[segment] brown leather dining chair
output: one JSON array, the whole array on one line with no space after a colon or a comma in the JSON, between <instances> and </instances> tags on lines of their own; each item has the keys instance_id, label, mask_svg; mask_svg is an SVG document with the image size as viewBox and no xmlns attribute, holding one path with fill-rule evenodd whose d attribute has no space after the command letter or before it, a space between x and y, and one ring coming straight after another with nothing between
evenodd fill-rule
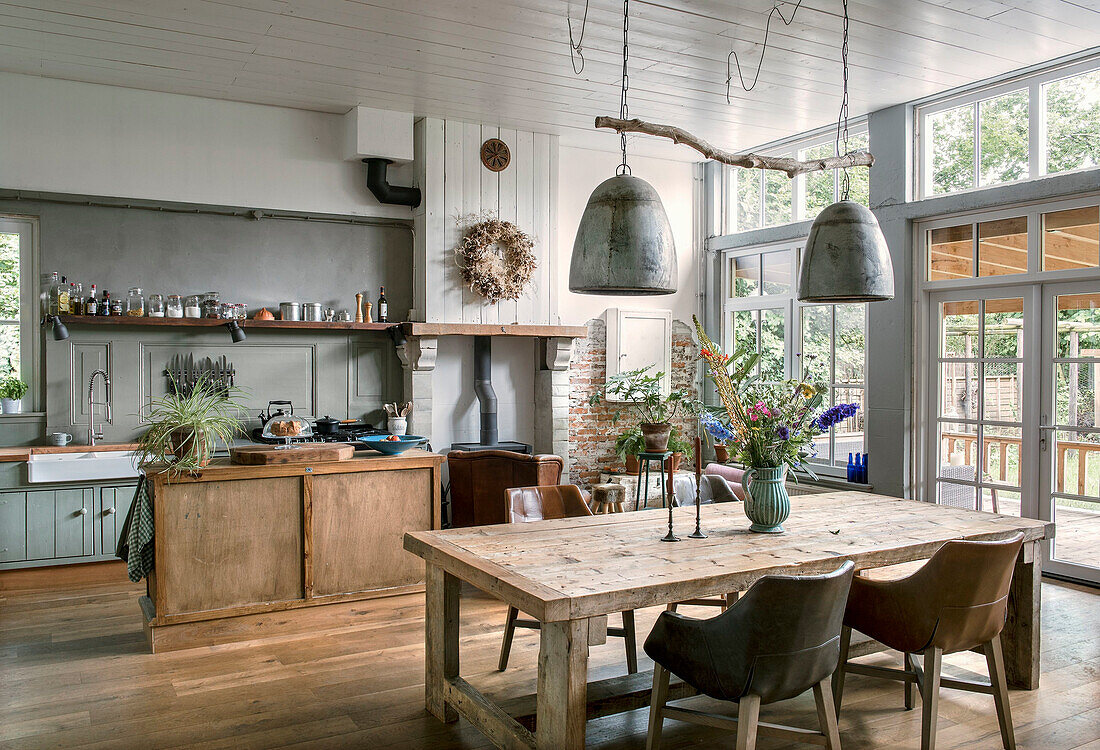
<instances>
[{"instance_id":1,"label":"brown leather dining chair","mask_svg":"<svg viewBox=\"0 0 1100 750\"><path fill-rule=\"evenodd\" d=\"M455 528L507 523L509 519L508 503L506 493L508 489L518 487L559 485L565 461L559 456L546 454L530 455L500 450L480 450L476 451L451 451L446 455L450 482L451 525Z\"/></svg>"},{"instance_id":2,"label":"brown leather dining chair","mask_svg":"<svg viewBox=\"0 0 1100 750\"><path fill-rule=\"evenodd\" d=\"M922 750L934 750L940 686L993 695L1004 749L1015 749L1000 634L1005 624L1009 591L1015 563L1022 545L1023 534L1017 534L1008 540L991 542L967 541L948 541L915 573L899 580L874 580L858 577L853 582L846 611L842 640L842 660L834 678L835 706L840 711L846 672L905 682L905 708L913 708L913 684L919 688L922 701ZM847 655L853 628L903 654L903 670L849 662ZM942 655L980 648L985 654L990 677L989 684L940 677ZM923 668L914 657L923 655Z\"/></svg>"},{"instance_id":3,"label":"brown leather dining chair","mask_svg":"<svg viewBox=\"0 0 1100 750\"><path fill-rule=\"evenodd\" d=\"M667 611L659 616L643 648L655 663L647 750L658 750L665 717L715 727L736 727L736 750L753 750L758 733L771 733L789 740L823 743L830 750L840 750L840 739L828 682L838 663L845 604L853 575L854 564L849 561L831 573L814 576L764 576L724 612L709 619L695 619ZM759 706L795 697L812 688L821 731L759 723ZM670 672L711 698L738 703L738 719L667 704Z\"/></svg>"},{"instance_id":4,"label":"brown leather dining chair","mask_svg":"<svg viewBox=\"0 0 1100 750\"><path fill-rule=\"evenodd\" d=\"M589 516L593 514L577 486L573 485L545 486L514 488L508 490L510 517L511 523L523 523L549 519ZM539 629L540 624L537 620L519 619L519 609L509 606L498 666L498 671L506 671L515 628ZM637 673L636 638L634 612L630 610L622 612L623 628L607 627L607 636L624 637L625 641L628 674Z\"/></svg>"}]
</instances>

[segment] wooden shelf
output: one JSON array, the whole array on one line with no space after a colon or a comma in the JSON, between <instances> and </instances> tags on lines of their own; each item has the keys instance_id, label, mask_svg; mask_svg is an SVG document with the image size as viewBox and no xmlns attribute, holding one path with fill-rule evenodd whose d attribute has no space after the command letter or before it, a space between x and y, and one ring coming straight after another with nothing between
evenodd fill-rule
<instances>
[{"instance_id":1,"label":"wooden shelf","mask_svg":"<svg viewBox=\"0 0 1100 750\"><path fill-rule=\"evenodd\" d=\"M229 320L206 318L163 318L116 316L103 317L97 316L61 316L61 321L66 325L163 327L196 328L211 328L225 325ZM264 320L246 319L237 321L241 328L250 329L284 329L384 331L400 323L393 322L381 323L327 322L301 321Z\"/></svg>"},{"instance_id":2,"label":"wooden shelf","mask_svg":"<svg viewBox=\"0 0 1100 750\"><path fill-rule=\"evenodd\" d=\"M366 323L265 320L237 320L242 329L271 329L282 330L301 329L319 331L383 331L399 325L406 336L488 336L585 338L588 330L585 326L573 326L526 324L468 324L409 322ZM222 326L231 321L209 318L164 318L113 316L61 316L61 321L66 325L207 328Z\"/></svg>"}]
</instances>

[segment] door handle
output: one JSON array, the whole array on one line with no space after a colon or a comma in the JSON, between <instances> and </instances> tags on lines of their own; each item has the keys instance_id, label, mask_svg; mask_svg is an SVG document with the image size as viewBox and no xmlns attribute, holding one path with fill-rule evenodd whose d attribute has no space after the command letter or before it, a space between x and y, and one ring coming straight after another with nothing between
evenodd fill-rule
<instances>
[{"instance_id":1,"label":"door handle","mask_svg":"<svg viewBox=\"0 0 1100 750\"><path fill-rule=\"evenodd\" d=\"M1038 427L1040 434L1039 442L1041 451L1047 451L1047 441L1046 432L1056 431L1057 427L1053 425L1039 425Z\"/></svg>"},{"instance_id":2,"label":"door handle","mask_svg":"<svg viewBox=\"0 0 1100 750\"><path fill-rule=\"evenodd\" d=\"M111 508L107 508L104 512L104 515L111 515L116 513L116 508L114 507L109 507Z\"/></svg>"},{"instance_id":3,"label":"door handle","mask_svg":"<svg viewBox=\"0 0 1100 750\"><path fill-rule=\"evenodd\" d=\"M89 511L86 507L83 507L77 511L77 515L87 515Z\"/></svg>"}]
</instances>

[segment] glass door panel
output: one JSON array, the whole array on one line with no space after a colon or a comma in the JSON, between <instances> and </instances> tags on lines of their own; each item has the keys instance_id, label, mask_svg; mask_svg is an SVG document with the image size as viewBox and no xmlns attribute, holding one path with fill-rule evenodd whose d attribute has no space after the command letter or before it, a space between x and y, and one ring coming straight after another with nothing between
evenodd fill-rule
<instances>
[{"instance_id":1,"label":"glass door panel","mask_svg":"<svg viewBox=\"0 0 1100 750\"><path fill-rule=\"evenodd\" d=\"M1100 282L1063 283L1043 286L1044 314L1042 421L1040 495L1039 517L1056 522L1056 536L1048 545L1044 568L1055 573L1100 583L1100 427L1097 423L1100 403Z\"/></svg>"}]
</instances>

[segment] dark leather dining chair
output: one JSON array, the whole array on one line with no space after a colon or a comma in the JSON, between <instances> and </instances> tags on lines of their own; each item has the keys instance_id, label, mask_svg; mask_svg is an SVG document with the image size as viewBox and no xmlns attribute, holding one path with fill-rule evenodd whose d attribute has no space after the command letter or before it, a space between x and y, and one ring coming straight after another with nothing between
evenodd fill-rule
<instances>
[{"instance_id":1,"label":"dark leather dining chair","mask_svg":"<svg viewBox=\"0 0 1100 750\"><path fill-rule=\"evenodd\" d=\"M845 604L853 575L854 564L850 560L831 573L815 576L767 576L759 580L724 612L709 619L695 619L667 611L660 615L643 648L655 663L647 750L658 749L665 717L704 725L736 727L736 749L749 750L755 747L757 733L775 733L789 740L798 733L809 742L823 742L829 750L840 750L839 734L828 682L838 663ZM813 688L821 732L759 723L759 706L791 698ZM666 704L670 672L709 697L738 703L738 719Z\"/></svg>"},{"instance_id":2,"label":"dark leather dining chair","mask_svg":"<svg viewBox=\"0 0 1100 750\"><path fill-rule=\"evenodd\" d=\"M480 450L476 451L451 451L446 455L450 484L451 525L456 528L506 523L509 519L506 491L511 488L533 486L551 486L560 484L564 463L561 457L554 455L530 455L500 450Z\"/></svg>"},{"instance_id":3,"label":"dark leather dining chair","mask_svg":"<svg viewBox=\"0 0 1100 750\"><path fill-rule=\"evenodd\" d=\"M1017 534L1005 542L948 541L915 573L899 580L873 580L857 577L852 584L842 636L842 659L834 680L835 706L840 711L846 672L904 681L906 709L913 707L913 684L919 689L922 701L922 750L934 750L940 686L993 694L1003 746L1007 750L1015 749L1000 635L1006 620L1009 589L1024 535ZM903 654L904 670L848 662L847 655L853 628ZM980 648L985 654L990 676L990 685L940 677L942 655ZM917 662L916 655L923 654L923 667Z\"/></svg>"},{"instance_id":4,"label":"dark leather dining chair","mask_svg":"<svg viewBox=\"0 0 1100 750\"><path fill-rule=\"evenodd\" d=\"M508 489L509 516L512 523L523 523L549 519L589 516L593 514L577 486L573 485L541 486ZM607 628L607 636L623 637L625 641L628 673L633 674L637 672L637 657L634 612L630 610L622 612L623 628ZM540 624L537 620L519 619L519 609L510 606L508 613L498 666L499 671L506 671L515 628L539 629Z\"/></svg>"}]
</instances>

